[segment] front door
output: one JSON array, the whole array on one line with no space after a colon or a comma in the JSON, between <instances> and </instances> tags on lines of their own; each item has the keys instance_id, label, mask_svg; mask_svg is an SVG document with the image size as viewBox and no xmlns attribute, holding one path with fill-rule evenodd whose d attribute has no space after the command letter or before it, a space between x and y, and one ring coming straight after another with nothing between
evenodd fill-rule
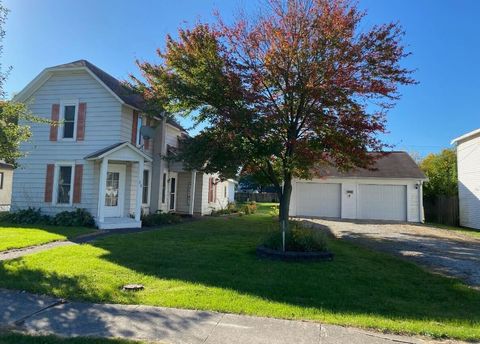
<instances>
[{"instance_id":1,"label":"front door","mask_svg":"<svg viewBox=\"0 0 480 344\"><path fill-rule=\"evenodd\" d=\"M104 198L105 205L104 211L105 217L122 217L124 208L125 185L125 181L126 169L125 165L109 165L108 168L106 180L106 186Z\"/></svg>"},{"instance_id":2,"label":"front door","mask_svg":"<svg viewBox=\"0 0 480 344\"><path fill-rule=\"evenodd\" d=\"M170 174L169 193L169 210L171 211L175 211L176 209L176 200L177 180L177 173L171 172Z\"/></svg>"}]
</instances>

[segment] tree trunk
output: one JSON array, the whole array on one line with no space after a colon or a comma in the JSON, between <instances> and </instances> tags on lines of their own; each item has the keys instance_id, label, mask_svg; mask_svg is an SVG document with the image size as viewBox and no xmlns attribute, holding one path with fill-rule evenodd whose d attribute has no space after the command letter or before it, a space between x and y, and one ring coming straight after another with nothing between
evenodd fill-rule
<instances>
[{"instance_id":1,"label":"tree trunk","mask_svg":"<svg viewBox=\"0 0 480 344\"><path fill-rule=\"evenodd\" d=\"M287 177L284 181L283 188L282 192L280 196L279 217L280 225L285 225L285 229L288 230L289 211L291 194L292 192L292 182L291 177Z\"/></svg>"}]
</instances>

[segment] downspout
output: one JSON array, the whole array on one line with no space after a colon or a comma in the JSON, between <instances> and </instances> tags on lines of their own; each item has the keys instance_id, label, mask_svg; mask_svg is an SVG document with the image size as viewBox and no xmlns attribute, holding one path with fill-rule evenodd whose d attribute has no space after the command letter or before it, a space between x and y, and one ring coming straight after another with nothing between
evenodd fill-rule
<instances>
[{"instance_id":1,"label":"downspout","mask_svg":"<svg viewBox=\"0 0 480 344\"><path fill-rule=\"evenodd\" d=\"M419 200L419 218L421 223L424 223L425 221L424 213L423 200L423 181L421 180L420 179L418 188Z\"/></svg>"}]
</instances>

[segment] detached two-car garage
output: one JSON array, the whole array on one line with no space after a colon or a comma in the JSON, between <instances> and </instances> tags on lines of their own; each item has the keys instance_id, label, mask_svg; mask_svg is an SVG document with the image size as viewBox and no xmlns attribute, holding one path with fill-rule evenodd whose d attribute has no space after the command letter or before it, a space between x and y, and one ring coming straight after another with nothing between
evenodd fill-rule
<instances>
[{"instance_id":1,"label":"detached two-car garage","mask_svg":"<svg viewBox=\"0 0 480 344\"><path fill-rule=\"evenodd\" d=\"M294 180L293 189L291 201L291 215L299 217L318 217L351 219L423 222L422 183L426 178L411 158L405 152L392 152L381 156L377 161L373 169L369 170L358 169L353 171L340 173L334 169L330 168L322 175L312 180Z\"/></svg>"}]
</instances>

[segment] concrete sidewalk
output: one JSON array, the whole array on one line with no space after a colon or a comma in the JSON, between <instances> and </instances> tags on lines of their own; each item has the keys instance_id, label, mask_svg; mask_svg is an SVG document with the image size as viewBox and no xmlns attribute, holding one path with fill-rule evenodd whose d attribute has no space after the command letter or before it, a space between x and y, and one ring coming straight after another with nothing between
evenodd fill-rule
<instances>
[{"instance_id":1,"label":"concrete sidewalk","mask_svg":"<svg viewBox=\"0 0 480 344\"><path fill-rule=\"evenodd\" d=\"M134 305L91 304L74 302L65 302L55 298L8 290L0 290L0 327L13 328L30 333L43 334L54 334L67 337L78 336L111 337L142 340L176 344L195 344L199 343L220 344L332 344L342 343L357 344L363 343L380 344L407 343L435 343L421 338L389 335L342 327L311 322L293 321L209 312Z\"/></svg>"}]
</instances>

